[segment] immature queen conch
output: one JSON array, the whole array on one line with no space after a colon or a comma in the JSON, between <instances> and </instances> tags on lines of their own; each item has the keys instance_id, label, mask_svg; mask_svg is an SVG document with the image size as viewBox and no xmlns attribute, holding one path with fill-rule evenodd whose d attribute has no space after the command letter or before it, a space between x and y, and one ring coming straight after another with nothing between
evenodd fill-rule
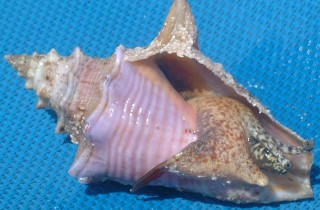
<instances>
[{"instance_id":1,"label":"immature queen conch","mask_svg":"<svg viewBox=\"0 0 320 210\"><path fill-rule=\"evenodd\" d=\"M197 31L191 11L186 0L175 0L162 30L156 39L148 47L129 49L119 45L114 55L105 59L91 58L85 55L77 48L70 57L61 57L53 49L48 55L14 55L6 56L7 60L18 70L20 75L26 78L26 88L35 90L39 98L37 108L51 108L55 110L59 118L56 131L69 133L73 142L79 144L78 153L68 173L83 183L97 182L109 179L132 185L132 193L148 184L172 187L238 203L254 202L265 203L288 200L295 200L313 197L309 176L313 160L313 141L305 140L275 120L264 106L254 98L226 72L220 64L214 63L200 52L197 40Z\"/></svg>"}]
</instances>

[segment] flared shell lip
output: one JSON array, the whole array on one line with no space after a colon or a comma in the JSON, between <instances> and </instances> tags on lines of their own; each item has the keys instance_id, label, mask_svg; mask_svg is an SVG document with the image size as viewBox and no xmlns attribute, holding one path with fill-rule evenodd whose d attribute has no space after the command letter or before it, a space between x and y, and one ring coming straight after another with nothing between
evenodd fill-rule
<instances>
[{"instance_id":1,"label":"flared shell lip","mask_svg":"<svg viewBox=\"0 0 320 210\"><path fill-rule=\"evenodd\" d=\"M283 125L274 118L269 110L256 98L251 95L242 85L238 84L232 75L225 71L222 64L213 62L210 58L204 55L199 49L197 28L195 22L192 12L187 0L174 0L166 20L163 28L157 37L153 40L149 46L143 48L141 47L137 47L133 49L126 49L125 54L125 60L130 61L135 61L147 59L165 53L170 54L174 54L179 57L193 59L205 67L216 76L220 78L226 85L230 87L243 99L253 107L257 108L259 114L263 114L283 130L293 136L301 143L305 141L300 135ZM125 49L122 45L118 46Z\"/></svg>"}]
</instances>

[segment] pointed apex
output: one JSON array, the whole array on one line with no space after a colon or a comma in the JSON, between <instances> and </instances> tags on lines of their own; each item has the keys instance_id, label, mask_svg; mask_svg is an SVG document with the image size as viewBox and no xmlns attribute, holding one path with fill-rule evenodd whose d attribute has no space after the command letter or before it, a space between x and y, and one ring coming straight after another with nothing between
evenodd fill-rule
<instances>
[{"instance_id":1,"label":"pointed apex","mask_svg":"<svg viewBox=\"0 0 320 210\"><path fill-rule=\"evenodd\" d=\"M167 17L166 21L162 30L158 36L153 42L158 42L163 45L167 45L168 43L177 41L183 43L189 47L193 47L198 48L197 34L197 30L193 16L189 5L187 0L174 0L174 2Z\"/></svg>"},{"instance_id":2,"label":"pointed apex","mask_svg":"<svg viewBox=\"0 0 320 210\"><path fill-rule=\"evenodd\" d=\"M5 57L10 64L16 69L18 70L19 74L20 74L24 77L26 77L28 69L29 69L29 65L32 58L32 57L24 55L5 55Z\"/></svg>"}]
</instances>

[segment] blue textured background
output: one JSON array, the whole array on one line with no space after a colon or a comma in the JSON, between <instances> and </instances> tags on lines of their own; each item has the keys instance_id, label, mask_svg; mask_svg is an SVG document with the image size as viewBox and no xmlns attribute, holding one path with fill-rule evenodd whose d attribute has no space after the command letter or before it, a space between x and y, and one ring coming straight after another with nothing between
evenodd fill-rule
<instances>
[{"instance_id":1,"label":"blue textured background","mask_svg":"<svg viewBox=\"0 0 320 210\"><path fill-rule=\"evenodd\" d=\"M0 8L0 154L0 209L16 208L25 209L68 209L72 208L83 209L199 209L250 208L313 209L320 206L320 167L319 163L320 115L320 1L275 1L190 1L198 26L201 50L214 60L223 64L228 71L232 73L239 82L248 89L268 107L278 120L304 137L316 140L315 161L311 177L316 198L302 201L264 205L245 205L239 206L191 193L181 193L174 190L160 187L146 187L137 194L130 194L129 187L112 182L89 186L82 185L68 175L67 171L74 157L77 146L70 143L67 135L54 135L56 118L53 112L35 109L37 99L34 92L28 91L24 88L24 79L18 77L16 73L3 58L3 54L16 54L37 52L46 53L53 47L62 55L69 55L76 46L80 46L85 53L91 56L107 57L111 55L119 44L129 47L148 45L160 30L173 0L157 1L143 1L139 0L115 1L9 1L0 0Z\"/></svg>"}]
</instances>

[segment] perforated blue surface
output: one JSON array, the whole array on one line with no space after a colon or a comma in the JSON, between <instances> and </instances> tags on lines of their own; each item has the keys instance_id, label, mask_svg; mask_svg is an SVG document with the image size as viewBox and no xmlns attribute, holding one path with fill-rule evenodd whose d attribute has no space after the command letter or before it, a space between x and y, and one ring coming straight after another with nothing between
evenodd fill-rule
<instances>
[{"instance_id":1,"label":"perforated blue surface","mask_svg":"<svg viewBox=\"0 0 320 210\"><path fill-rule=\"evenodd\" d=\"M33 1L1 1L0 4L0 86L0 204L0 209L121 209L216 209L239 208L254 209L258 208L269 209L276 207L280 209L314 209L320 206L320 167L319 163L320 95L320 2L316 0L294 1L281 0L277 1L190 1L198 26L201 50L214 60L223 64L227 70L233 74L237 80L267 106L278 120L304 137L316 140L315 161L311 177L316 198L302 201L264 205L243 205L239 206L191 193L183 193L170 189L159 187L147 187L136 194L129 193L130 187L111 182L89 186L82 185L68 175L67 171L74 157L77 146L70 144L67 135L54 135L56 118L53 112L35 109L37 99L34 92L28 91L24 88L24 79L18 77L16 72L9 65L2 56L6 54L30 54L34 52L46 53L53 47L62 55L69 55L76 46L80 46L84 52L90 56L109 57L120 43L129 48L148 45L160 30L173 0L157 1L128 0L124 1Z\"/></svg>"}]
</instances>

